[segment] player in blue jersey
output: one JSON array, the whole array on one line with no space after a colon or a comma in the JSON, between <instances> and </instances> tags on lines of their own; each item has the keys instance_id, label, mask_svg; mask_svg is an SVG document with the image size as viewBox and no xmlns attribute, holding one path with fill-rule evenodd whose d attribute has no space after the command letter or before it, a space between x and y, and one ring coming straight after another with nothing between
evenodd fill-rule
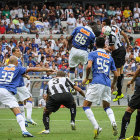
<instances>
[{"instance_id":1,"label":"player in blue jersey","mask_svg":"<svg viewBox=\"0 0 140 140\"><path fill-rule=\"evenodd\" d=\"M100 34L101 33L97 30L98 28L96 24L96 23L93 22L88 25L90 26L87 26L83 27L83 26L75 28L70 37L68 38L69 44L72 42L72 48L70 52L69 60L70 72L70 78L72 82L74 81L75 77L75 66L76 68L79 64L79 63L83 64L83 78L85 78L86 72L86 66L88 59L88 49L89 47L93 47L93 45L95 41L95 34L97 34L96 36Z\"/></svg>"},{"instance_id":2,"label":"player in blue jersey","mask_svg":"<svg viewBox=\"0 0 140 140\"><path fill-rule=\"evenodd\" d=\"M49 82L42 82L40 89L40 96L43 96L44 93L45 95L48 87L47 83ZM52 77L51 78L48 74L47 76L47 72L45 76L44 74L41 79L51 79Z\"/></svg>"},{"instance_id":3,"label":"player in blue jersey","mask_svg":"<svg viewBox=\"0 0 140 140\"><path fill-rule=\"evenodd\" d=\"M53 72L53 70L50 70L46 68L29 68L27 69L23 67L19 67L18 64L17 58L15 56L11 56L9 60L9 65L4 67L0 67L0 102L5 105L7 105L13 112L16 117L18 123L21 129L23 137L33 137L33 135L28 132L25 127L25 121L22 115L21 114L18 103L14 95L17 94L17 88L19 85L22 75L28 72L33 71L44 71Z\"/></svg>"},{"instance_id":4,"label":"player in blue jersey","mask_svg":"<svg viewBox=\"0 0 140 140\"><path fill-rule=\"evenodd\" d=\"M110 109L111 93L111 88L114 89L114 86L117 80L117 73L114 61L112 57L108 55L104 49L103 49L105 46L105 40L103 37L99 37L97 38L96 39L96 44L97 50L90 53L89 52L88 59L88 64L86 70L86 77L83 81L83 84L85 84L88 79L91 69L92 67L92 81L89 86L85 97L86 97L83 104L83 109L88 118L91 122L94 127L94 138L98 138L97 137L103 128L100 128L98 123L97 122L91 109L92 102L94 102L99 103L102 99L103 107L109 118L111 122L111 124L113 128L113 135L116 136L118 132L117 129L117 125L115 119L114 114L111 108ZM109 77L110 70L114 73L114 77L112 85L111 86L111 81Z\"/></svg>"},{"instance_id":5,"label":"player in blue jersey","mask_svg":"<svg viewBox=\"0 0 140 140\"><path fill-rule=\"evenodd\" d=\"M17 86L17 92L18 94L16 95L19 105L21 112L21 113L25 119L24 103L25 100L27 100L26 102L27 118L26 122L26 126L28 126L28 122L29 123L33 125L36 125L37 123L33 121L31 115L32 117L32 102L33 98L32 100L32 95L29 91L27 87L26 89L26 86L25 86L23 77L28 78L30 77L26 74L26 75L24 74L21 78L20 84L18 88ZM20 58L21 58L21 52L19 48L17 47L16 47L12 49L12 54L17 57L18 61L18 66L22 66L22 62Z\"/></svg>"}]
</instances>

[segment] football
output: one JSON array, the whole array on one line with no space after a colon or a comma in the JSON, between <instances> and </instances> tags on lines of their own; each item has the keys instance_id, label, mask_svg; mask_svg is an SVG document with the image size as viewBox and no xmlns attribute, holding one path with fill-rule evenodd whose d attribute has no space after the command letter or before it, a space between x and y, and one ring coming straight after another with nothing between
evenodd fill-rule
<instances>
[{"instance_id":1,"label":"football","mask_svg":"<svg viewBox=\"0 0 140 140\"><path fill-rule=\"evenodd\" d=\"M104 26L102 29L102 33L105 35L110 35L111 31L111 28L108 26Z\"/></svg>"}]
</instances>

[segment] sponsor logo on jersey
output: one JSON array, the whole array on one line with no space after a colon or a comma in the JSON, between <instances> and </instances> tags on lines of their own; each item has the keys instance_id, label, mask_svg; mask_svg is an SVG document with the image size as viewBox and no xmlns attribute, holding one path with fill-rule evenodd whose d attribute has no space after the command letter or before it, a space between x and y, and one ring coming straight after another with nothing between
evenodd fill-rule
<instances>
[{"instance_id":1,"label":"sponsor logo on jersey","mask_svg":"<svg viewBox=\"0 0 140 140\"><path fill-rule=\"evenodd\" d=\"M4 70L11 71L15 71L15 67L5 67Z\"/></svg>"},{"instance_id":2,"label":"sponsor logo on jersey","mask_svg":"<svg viewBox=\"0 0 140 140\"><path fill-rule=\"evenodd\" d=\"M87 35L88 36L90 36L90 32L89 32L86 30L82 28L81 28L80 32L81 32Z\"/></svg>"},{"instance_id":3,"label":"sponsor logo on jersey","mask_svg":"<svg viewBox=\"0 0 140 140\"><path fill-rule=\"evenodd\" d=\"M98 56L101 56L109 59L110 58L109 55L99 52L98 51Z\"/></svg>"}]
</instances>

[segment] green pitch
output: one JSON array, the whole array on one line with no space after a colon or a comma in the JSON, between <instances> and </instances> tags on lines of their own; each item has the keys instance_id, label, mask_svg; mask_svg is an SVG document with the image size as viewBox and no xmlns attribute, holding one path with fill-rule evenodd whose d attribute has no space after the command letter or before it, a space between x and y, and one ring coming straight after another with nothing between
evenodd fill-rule
<instances>
[{"instance_id":1,"label":"green pitch","mask_svg":"<svg viewBox=\"0 0 140 140\"><path fill-rule=\"evenodd\" d=\"M26 129L36 137L32 138L22 138L20 128L17 123L15 117L12 112L8 109L0 109L0 140L23 140L23 139L27 140L31 139L36 140L93 140L93 128L89 121L86 117L84 112L81 108L77 108L76 125L76 131L72 131L70 125L70 113L68 109L64 108L61 109L57 112L52 114L50 118L50 130L52 132L48 135L41 135L37 133L44 129L42 121L42 115L43 109L39 108L35 108L34 110L33 108L33 114L32 118L39 124L36 126L28 125L30 126ZM103 129L99 137L98 136L98 140L116 140L117 138L112 135L112 126L111 128L110 122L105 112L104 111L101 107L93 107L92 109L97 120L99 124ZM111 107L114 111L119 130L120 133L120 131L121 121L126 107ZM127 137L133 135L134 129L136 112L132 116L130 125L129 126L127 132Z\"/></svg>"}]
</instances>

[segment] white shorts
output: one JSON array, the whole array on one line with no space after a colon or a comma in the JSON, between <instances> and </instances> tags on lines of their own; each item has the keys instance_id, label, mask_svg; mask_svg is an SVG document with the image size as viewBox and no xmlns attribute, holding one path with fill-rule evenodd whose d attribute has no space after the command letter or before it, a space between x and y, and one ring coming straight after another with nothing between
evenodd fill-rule
<instances>
[{"instance_id":1,"label":"white shorts","mask_svg":"<svg viewBox=\"0 0 140 140\"><path fill-rule=\"evenodd\" d=\"M85 100L92 102L98 103L102 100L107 101L109 104L111 100L111 88L107 86L99 84L92 84L90 85L89 86L85 97L87 98Z\"/></svg>"},{"instance_id":2,"label":"white shorts","mask_svg":"<svg viewBox=\"0 0 140 140\"><path fill-rule=\"evenodd\" d=\"M73 68L79 65L79 63L86 64L87 64L88 58L88 52L80 49L77 49L73 47L72 48L70 52L69 60L69 64L70 68Z\"/></svg>"},{"instance_id":3,"label":"white shorts","mask_svg":"<svg viewBox=\"0 0 140 140\"><path fill-rule=\"evenodd\" d=\"M19 107L18 103L14 95L6 89L4 88L0 88L0 101L3 105L7 105L10 109L11 108Z\"/></svg>"},{"instance_id":4,"label":"white shorts","mask_svg":"<svg viewBox=\"0 0 140 140\"><path fill-rule=\"evenodd\" d=\"M32 97L32 96L27 87L25 86L21 87L17 87L17 92L16 96L17 100L22 102L27 99L31 97Z\"/></svg>"},{"instance_id":5,"label":"white shorts","mask_svg":"<svg viewBox=\"0 0 140 140\"><path fill-rule=\"evenodd\" d=\"M40 96L43 96L44 93L45 95L47 90L40 89Z\"/></svg>"}]
</instances>

